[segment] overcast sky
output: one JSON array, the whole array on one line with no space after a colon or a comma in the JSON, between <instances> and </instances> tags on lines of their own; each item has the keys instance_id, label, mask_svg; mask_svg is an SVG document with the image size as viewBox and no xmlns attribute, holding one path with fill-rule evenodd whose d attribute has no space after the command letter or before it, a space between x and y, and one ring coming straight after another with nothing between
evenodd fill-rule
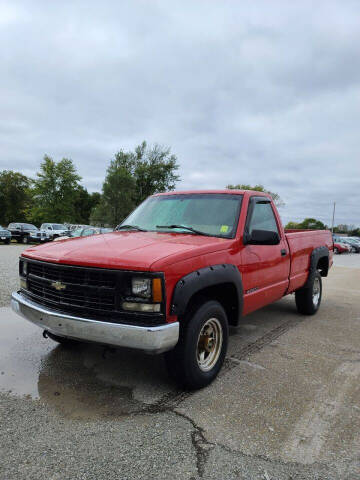
<instances>
[{"instance_id":1,"label":"overcast sky","mask_svg":"<svg viewBox=\"0 0 360 480\"><path fill-rule=\"evenodd\" d=\"M229 183L262 183L267 188L280 194L287 205L281 211L283 219L299 221L312 215L329 224L331 220L333 201L338 202L335 223L360 224L360 1L252 1L204 0L82 1L0 0L0 169L14 169L34 177L45 152L57 160L65 156L73 159L89 191L100 190L109 160L119 148L131 149L143 140L169 146L178 158L182 180L177 188L222 188Z\"/></svg>"}]
</instances>

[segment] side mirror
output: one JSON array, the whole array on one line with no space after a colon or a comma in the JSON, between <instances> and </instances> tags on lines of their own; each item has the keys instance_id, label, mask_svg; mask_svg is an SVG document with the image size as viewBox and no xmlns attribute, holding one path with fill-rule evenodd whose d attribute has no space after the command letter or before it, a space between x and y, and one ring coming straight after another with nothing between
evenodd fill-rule
<instances>
[{"instance_id":1,"label":"side mirror","mask_svg":"<svg viewBox=\"0 0 360 480\"><path fill-rule=\"evenodd\" d=\"M280 238L278 233L276 232L264 230L253 230L252 233L247 235L244 239L244 243L248 244L259 245L278 245L280 242Z\"/></svg>"}]
</instances>

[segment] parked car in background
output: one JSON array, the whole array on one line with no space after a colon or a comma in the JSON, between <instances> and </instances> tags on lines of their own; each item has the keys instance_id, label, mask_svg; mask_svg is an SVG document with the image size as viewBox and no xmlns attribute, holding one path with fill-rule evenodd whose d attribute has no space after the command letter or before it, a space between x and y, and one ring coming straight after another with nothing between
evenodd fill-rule
<instances>
[{"instance_id":1,"label":"parked car in background","mask_svg":"<svg viewBox=\"0 0 360 480\"><path fill-rule=\"evenodd\" d=\"M6 244L10 244L12 236L10 231L7 229L6 229L0 225L0 242L2 242Z\"/></svg>"},{"instance_id":2,"label":"parked car in background","mask_svg":"<svg viewBox=\"0 0 360 480\"><path fill-rule=\"evenodd\" d=\"M351 251L355 253L360 253L360 242L356 240L351 237L344 237L340 239L341 242L346 244L350 246L351 247Z\"/></svg>"},{"instance_id":3,"label":"parked car in background","mask_svg":"<svg viewBox=\"0 0 360 480\"><path fill-rule=\"evenodd\" d=\"M85 228L80 228L76 230L70 232L68 235L59 237L53 240L59 241L60 240L79 237L83 237L90 236L96 234L101 234L108 233L113 231L113 229L109 228L93 227L89 226Z\"/></svg>"},{"instance_id":4,"label":"parked car in background","mask_svg":"<svg viewBox=\"0 0 360 480\"><path fill-rule=\"evenodd\" d=\"M14 239L19 243L23 243L25 244L33 242L43 242L47 241L49 237L45 232L41 232L37 227L32 224L24 223L18 223L14 222L9 224L8 229L11 233L13 239Z\"/></svg>"},{"instance_id":5,"label":"parked car in background","mask_svg":"<svg viewBox=\"0 0 360 480\"><path fill-rule=\"evenodd\" d=\"M70 225L66 225L68 226L68 230L71 232L75 230L81 229L83 228L90 227L90 225L84 224L68 224Z\"/></svg>"},{"instance_id":6,"label":"parked car in background","mask_svg":"<svg viewBox=\"0 0 360 480\"><path fill-rule=\"evenodd\" d=\"M69 230L64 224L50 223L43 223L40 228L41 233L42 232L46 232L47 233L50 240L54 240L56 238L61 236L68 235L69 231Z\"/></svg>"},{"instance_id":7,"label":"parked car in background","mask_svg":"<svg viewBox=\"0 0 360 480\"><path fill-rule=\"evenodd\" d=\"M351 251L351 246L345 243L341 242L337 240L334 240L334 253L337 254L346 253L350 253Z\"/></svg>"}]
</instances>

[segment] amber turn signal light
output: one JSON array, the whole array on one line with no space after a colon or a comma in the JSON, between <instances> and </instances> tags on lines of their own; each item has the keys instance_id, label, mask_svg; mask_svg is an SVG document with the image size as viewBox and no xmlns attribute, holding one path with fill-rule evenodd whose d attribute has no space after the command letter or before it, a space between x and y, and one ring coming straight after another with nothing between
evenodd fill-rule
<instances>
[{"instance_id":1,"label":"amber turn signal light","mask_svg":"<svg viewBox=\"0 0 360 480\"><path fill-rule=\"evenodd\" d=\"M154 278L152 282L152 296L153 302L160 303L162 300L162 286L161 279L159 278Z\"/></svg>"}]
</instances>

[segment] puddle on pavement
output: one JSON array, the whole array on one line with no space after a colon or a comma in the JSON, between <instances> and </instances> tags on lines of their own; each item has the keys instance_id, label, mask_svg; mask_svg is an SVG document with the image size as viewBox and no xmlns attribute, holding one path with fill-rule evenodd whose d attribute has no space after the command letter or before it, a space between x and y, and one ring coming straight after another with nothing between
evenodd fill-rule
<instances>
[{"instance_id":1,"label":"puddle on pavement","mask_svg":"<svg viewBox=\"0 0 360 480\"><path fill-rule=\"evenodd\" d=\"M109 349L89 344L81 344L70 349L63 348L51 340L42 338L42 330L14 313L8 308L0 308L0 392L8 392L13 395L27 395L34 399L39 399L65 417L88 420L92 418L118 416L141 410L155 404L168 395L176 392L176 387L168 377L162 356L150 356L135 351ZM230 338L228 355L231 356L285 320L278 312L283 309L283 313L292 314L287 304L278 304L249 315L244 323L234 330Z\"/></svg>"},{"instance_id":2,"label":"puddle on pavement","mask_svg":"<svg viewBox=\"0 0 360 480\"><path fill-rule=\"evenodd\" d=\"M150 356L134 351L107 349L95 345L81 344L70 349L63 348L51 340L43 338L41 329L23 319L7 308L0 308L0 391L16 395L27 395L35 399L39 399L55 409L62 415L69 418L88 420L92 418L118 416L140 410L159 401L162 397L176 388L168 378L162 356Z\"/></svg>"}]
</instances>

